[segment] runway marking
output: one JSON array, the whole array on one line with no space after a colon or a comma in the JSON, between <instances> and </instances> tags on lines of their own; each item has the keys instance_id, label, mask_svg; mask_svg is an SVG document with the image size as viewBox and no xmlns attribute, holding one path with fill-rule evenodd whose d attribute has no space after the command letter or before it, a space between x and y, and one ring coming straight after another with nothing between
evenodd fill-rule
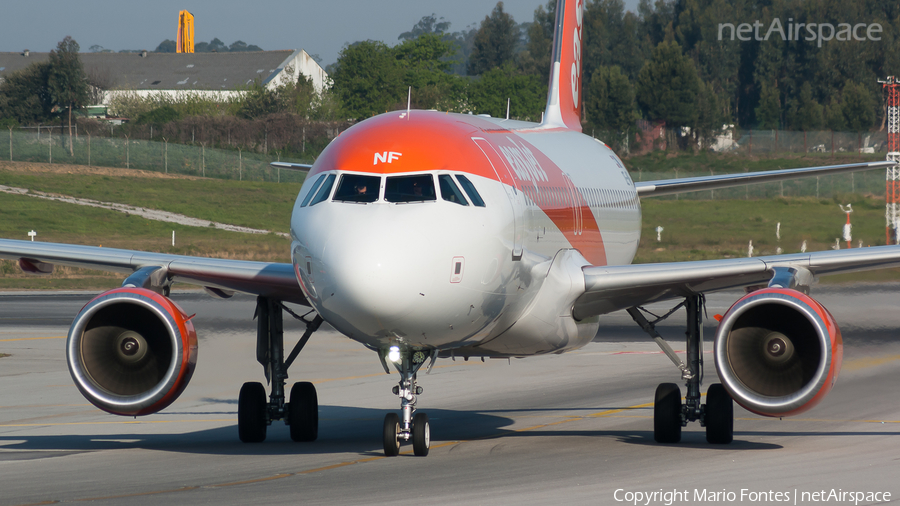
<instances>
[{"instance_id":1,"label":"runway marking","mask_svg":"<svg viewBox=\"0 0 900 506\"><path fill-rule=\"evenodd\" d=\"M848 361L843 364L842 369L846 371L855 371L881 365L895 361L900 360L900 355L891 355L893 356L877 357L870 357L860 358Z\"/></svg>"},{"instance_id":2,"label":"runway marking","mask_svg":"<svg viewBox=\"0 0 900 506\"><path fill-rule=\"evenodd\" d=\"M27 341L32 340L37 340L60 339L64 339L68 336L51 336L49 337L40 337L22 338L0 339L0 342Z\"/></svg>"}]
</instances>

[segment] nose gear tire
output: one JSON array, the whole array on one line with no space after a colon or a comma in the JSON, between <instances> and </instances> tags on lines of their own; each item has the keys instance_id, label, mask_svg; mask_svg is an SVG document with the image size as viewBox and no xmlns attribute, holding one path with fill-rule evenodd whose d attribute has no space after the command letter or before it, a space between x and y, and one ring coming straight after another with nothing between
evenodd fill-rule
<instances>
[{"instance_id":1,"label":"nose gear tire","mask_svg":"<svg viewBox=\"0 0 900 506\"><path fill-rule=\"evenodd\" d=\"M385 417L384 421L383 438L383 443L385 456L398 456L400 447L399 432L399 416L395 413L388 413Z\"/></svg>"},{"instance_id":2,"label":"nose gear tire","mask_svg":"<svg viewBox=\"0 0 900 506\"><path fill-rule=\"evenodd\" d=\"M419 413L414 416L411 429L412 429L412 434L414 454L417 456L427 456L430 448L430 426L427 414L423 413Z\"/></svg>"}]
</instances>

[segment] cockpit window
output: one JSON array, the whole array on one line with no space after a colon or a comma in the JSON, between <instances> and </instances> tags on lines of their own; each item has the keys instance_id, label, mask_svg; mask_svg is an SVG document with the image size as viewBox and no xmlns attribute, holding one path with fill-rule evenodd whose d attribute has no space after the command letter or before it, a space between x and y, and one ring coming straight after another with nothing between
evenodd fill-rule
<instances>
[{"instance_id":1,"label":"cockpit window","mask_svg":"<svg viewBox=\"0 0 900 506\"><path fill-rule=\"evenodd\" d=\"M308 192L302 201L301 208L307 206L309 202L312 198L316 191L318 187L325 178L326 176L322 173L310 186Z\"/></svg>"},{"instance_id":2,"label":"cockpit window","mask_svg":"<svg viewBox=\"0 0 900 506\"><path fill-rule=\"evenodd\" d=\"M378 199L379 189L381 179L378 177L348 174L343 174L333 197L334 201L365 203L374 202Z\"/></svg>"},{"instance_id":3,"label":"cockpit window","mask_svg":"<svg viewBox=\"0 0 900 506\"><path fill-rule=\"evenodd\" d=\"M457 175L456 177L468 196L472 202L474 206L481 207L486 207L484 202L477 191L474 186L468 178L462 175Z\"/></svg>"},{"instance_id":4,"label":"cockpit window","mask_svg":"<svg viewBox=\"0 0 900 506\"><path fill-rule=\"evenodd\" d=\"M436 197L434 183L433 179L431 175L418 175L414 176L401 176L389 177L386 179L385 194L385 200L389 202L399 203L410 202L435 201Z\"/></svg>"},{"instance_id":5,"label":"cockpit window","mask_svg":"<svg viewBox=\"0 0 900 506\"><path fill-rule=\"evenodd\" d=\"M327 199L331 192L335 178L335 174L329 174L322 185L312 200L309 205L312 206L317 204Z\"/></svg>"},{"instance_id":6,"label":"cockpit window","mask_svg":"<svg viewBox=\"0 0 900 506\"><path fill-rule=\"evenodd\" d=\"M468 205L467 201L450 175L439 175L438 178L440 191L443 200L466 206Z\"/></svg>"}]
</instances>

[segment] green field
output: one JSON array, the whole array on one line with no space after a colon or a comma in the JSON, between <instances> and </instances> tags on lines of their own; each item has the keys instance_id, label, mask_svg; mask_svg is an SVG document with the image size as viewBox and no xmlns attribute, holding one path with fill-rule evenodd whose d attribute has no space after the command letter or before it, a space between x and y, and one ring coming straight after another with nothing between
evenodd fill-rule
<instances>
[{"instance_id":1,"label":"green field","mask_svg":"<svg viewBox=\"0 0 900 506\"><path fill-rule=\"evenodd\" d=\"M708 199L644 199L642 240L636 262L665 262L747 256L748 243L753 240L754 256L774 254L779 246L786 253L798 252L804 240L809 251L830 249L841 234L846 217L837 204L853 204L853 248L862 240L864 246L884 244L884 199L871 193L828 193L827 197L743 198L709 200L710 192L704 192ZM282 262L289 261L288 240L275 234L254 235L170 224L111 211L0 193L0 238L27 239L27 231L34 229L40 241L96 245L181 254ZM152 178L56 173L27 173L0 168L0 184L97 200L165 210L198 218L280 232L288 232L290 212L301 183L238 182L233 180ZM78 269L58 268L52 276L40 277L22 274L12 261L0 261L0 289L80 288L97 289L119 286L121 276ZM826 278L831 281L900 279L900 273L883 271ZM698 157L698 164L720 163L713 170L726 172L730 157ZM883 173L866 175L883 185ZM656 226L663 226L662 241L656 242ZM767 160L768 168L788 163L776 160ZM776 223L781 223L781 240L776 239ZM171 246L172 230L176 232L176 247Z\"/></svg>"}]
</instances>

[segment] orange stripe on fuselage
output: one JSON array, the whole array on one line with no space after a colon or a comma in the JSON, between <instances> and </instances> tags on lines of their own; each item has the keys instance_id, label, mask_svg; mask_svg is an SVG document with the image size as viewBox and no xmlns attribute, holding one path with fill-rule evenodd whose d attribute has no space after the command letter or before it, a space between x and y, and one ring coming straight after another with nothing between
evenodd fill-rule
<instances>
[{"instance_id":1,"label":"orange stripe on fuselage","mask_svg":"<svg viewBox=\"0 0 900 506\"><path fill-rule=\"evenodd\" d=\"M377 175L445 170L471 174L500 182L521 191L552 220L573 247L594 265L606 265L606 253L598 225L581 193L555 162L512 130L500 128L494 123L477 116L414 110L410 112L397 111L380 115L361 122L345 131L325 149L308 176L331 170L362 172ZM494 149L485 151L477 142L488 143ZM530 135L538 134L539 130L527 129Z\"/></svg>"}]
</instances>

